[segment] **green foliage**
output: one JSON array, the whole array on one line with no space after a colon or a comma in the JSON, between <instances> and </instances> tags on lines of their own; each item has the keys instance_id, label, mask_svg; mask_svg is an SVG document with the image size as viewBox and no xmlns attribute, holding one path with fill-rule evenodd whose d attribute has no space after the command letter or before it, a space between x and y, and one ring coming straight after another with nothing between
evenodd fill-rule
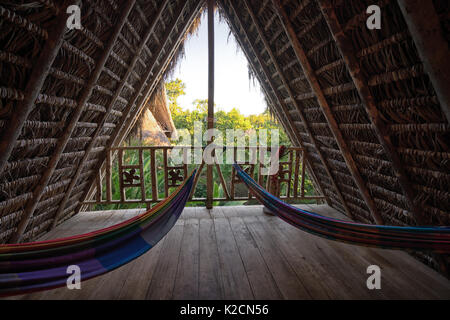
<instances>
[{"instance_id":1,"label":"green foliage","mask_svg":"<svg viewBox=\"0 0 450 320\"><path fill-rule=\"evenodd\" d=\"M215 115L215 127L222 132L225 146L227 144L226 137L226 129L238 129L248 133L252 130L257 130L266 129L268 134L268 146L271 142L270 129L278 129L279 133L279 145L290 146L290 142L282 127L272 118L267 110L263 114L245 116L240 113L238 109L234 108L227 112L222 110L216 110ZM208 100L202 100L198 99L193 101L194 110L183 110L179 105L176 99L185 94L186 85L178 78L165 84L166 91L170 105L170 109L175 126L178 130L183 129L187 130L192 137L194 134L194 123L197 121L202 124L202 130L206 130L206 124L208 104ZM159 194L159 198L164 198L164 181L162 152L156 152L157 164L157 182ZM151 179L150 174L150 157L144 153L144 177L147 186L146 197L151 199L151 189L149 188ZM120 200L118 171L117 166L113 166L112 178L113 184L112 189L113 195L113 199ZM195 198L206 198L206 177L203 173L199 179L197 187L194 194ZM219 182L219 178L216 172L214 172L214 188L213 192L215 198L224 197L224 192ZM140 192L140 188L127 188L126 193L127 199L138 199L141 197ZM100 205L95 208L101 210L114 209L118 209L143 206L136 203L136 205L114 205L112 206ZM225 181L229 184L231 180L231 165L220 165ZM124 159L124 163L129 164L138 164L138 159L137 154L125 154ZM314 189L311 181L309 178L305 180L305 194L310 195L314 194ZM228 202L214 202L214 205L228 205L233 204ZM138 146L140 141L130 141L129 146ZM189 173L196 167L196 165L189 165ZM201 203L189 203L188 206L197 205L204 205ZM180 141L172 141L174 145ZM184 140L181 144L187 144ZM240 204L245 203L241 200Z\"/></svg>"}]
</instances>

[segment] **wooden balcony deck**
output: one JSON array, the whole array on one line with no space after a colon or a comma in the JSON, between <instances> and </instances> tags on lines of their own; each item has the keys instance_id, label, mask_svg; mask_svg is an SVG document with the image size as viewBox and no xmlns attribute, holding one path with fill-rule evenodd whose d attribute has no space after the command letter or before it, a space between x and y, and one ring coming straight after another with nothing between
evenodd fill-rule
<instances>
[{"instance_id":1,"label":"wooden balcony deck","mask_svg":"<svg viewBox=\"0 0 450 320\"><path fill-rule=\"evenodd\" d=\"M123 267L100 277L82 283L82 290L70 290L63 288L16 297L20 299L420 299L450 299L450 281L402 251L384 250L361 247L334 242L305 233L274 217L263 214L261 206L240 206L236 207L216 207L210 211L204 208L186 208L176 225L158 245L144 255ZM114 224L138 214L141 210L120 210L116 211L85 212L62 224L44 237L46 239L78 234ZM369 290L366 285L368 265L379 265L382 273L380 290ZM341 214L325 205L301 205L306 209L330 216L344 218Z\"/></svg>"}]
</instances>

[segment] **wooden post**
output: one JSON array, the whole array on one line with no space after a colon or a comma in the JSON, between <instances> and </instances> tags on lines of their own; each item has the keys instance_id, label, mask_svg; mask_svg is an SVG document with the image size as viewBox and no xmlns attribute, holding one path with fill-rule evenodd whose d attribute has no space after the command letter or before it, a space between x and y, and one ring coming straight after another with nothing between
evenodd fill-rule
<instances>
[{"instance_id":1,"label":"wooden post","mask_svg":"<svg viewBox=\"0 0 450 320\"><path fill-rule=\"evenodd\" d=\"M215 0L208 0L208 108L207 125L207 129L214 129L214 10ZM213 177L213 164L207 164L207 187L206 208L210 209L214 206L212 205L214 184ZM208 145L212 143L214 139L210 139L207 143Z\"/></svg>"},{"instance_id":2,"label":"wooden post","mask_svg":"<svg viewBox=\"0 0 450 320\"><path fill-rule=\"evenodd\" d=\"M55 215L52 225L54 227L62 213L71 194L84 168L84 164L88 161L91 151L96 146L96 139L102 132L104 124L108 118L113 109L115 104L134 69L146 44L153 32L169 0L165 0L159 8L154 19L143 37L139 46L136 51L132 60L129 64L128 68L115 91L113 96L108 103L106 107L106 111L98 123L91 140L86 149L83 157L80 161L63 199Z\"/></svg>"},{"instance_id":3,"label":"wooden post","mask_svg":"<svg viewBox=\"0 0 450 320\"><path fill-rule=\"evenodd\" d=\"M33 108L36 99L41 90L45 80L64 40L64 36L67 30L66 25L67 18L66 9L69 4L78 4L79 1L65 1L64 5L60 8L58 16L53 26L45 45L38 58L34 64L26 86L24 92L26 93L24 98L17 106L8 122L8 126L3 131L0 141L0 173L2 173L13 150L16 142L22 130L24 124Z\"/></svg>"}]
</instances>

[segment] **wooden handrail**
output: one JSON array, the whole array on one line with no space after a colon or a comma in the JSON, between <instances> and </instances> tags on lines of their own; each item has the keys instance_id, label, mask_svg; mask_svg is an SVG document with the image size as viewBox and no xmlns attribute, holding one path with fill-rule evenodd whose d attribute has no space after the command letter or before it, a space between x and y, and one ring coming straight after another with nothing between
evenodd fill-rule
<instances>
[{"instance_id":1,"label":"wooden handrail","mask_svg":"<svg viewBox=\"0 0 450 320\"><path fill-rule=\"evenodd\" d=\"M205 147L175 146L139 146L115 147L107 150L106 175L102 179L99 173L95 182L96 194L95 200L83 201L84 205L107 204L144 204L148 207L165 199L171 193L171 189L177 187L188 174L189 168L189 149L191 158L195 149L205 149ZM281 159L287 159L279 162L279 170L283 173L273 176L271 180L277 181L275 194L284 200L321 200L325 198L323 195L305 196L305 152L303 148L297 147L287 147ZM267 153L271 153L273 148L262 146L250 146L246 147L232 147L234 151L234 161L238 150L247 150L252 158L239 163L243 168L262 185L269 180L262 172L265 165L260 159L263 153L261 151L265 149ZM234 166L231 170L231 180L228 185L216 156L216 163L212 166L217 170L219 188L222 188L223 196L213 197L213 201L245 201L253 199L249 192L246 196L236 195L236 186L242 183L236 174ZM194 192L206 167L204 161L200 166L194 184L194 188L189 201L196 202L205 202L207 198L194 198ZM182 164L172 164L169 157L171 151L176 148L182 149ZM130 199L126 197L128 188L140 188L140 194ZM119 188L119 199L113 199L113 185ZM130 164L127 156L131 153L137 155ZM151 188L151 197L147 199L146 192L147 188ZM158 190L158 180L164 185L163 190ZM113 171L118 173L113 180ZM117 160L113 159L117 153ZM158 162L158 156L162 157ZM160 196L159 191L164 195Z\"/></svg>"}]
</instances>

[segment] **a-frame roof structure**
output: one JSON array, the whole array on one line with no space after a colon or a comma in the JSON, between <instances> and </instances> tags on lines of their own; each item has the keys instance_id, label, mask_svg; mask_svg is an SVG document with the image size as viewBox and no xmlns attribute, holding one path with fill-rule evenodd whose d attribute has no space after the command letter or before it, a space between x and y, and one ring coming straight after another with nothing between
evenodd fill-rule
<instances>
[{"instance_id":1,"label":"a-frame roof structure","mask_svg":"<svg viewBox=\"0 0 450 320\"><path fill-rule=\"evenodd\" d=\"M447 1L377 0L218 0L217 5L249 61L250 68L260 83L272 111L283 125L293 144L306 148L309 169L330 205L358 221L369 223L450 225L450 144L449 105L448 26L449 9ZM46 0L37 5L1 4L0 63L1 67L0 104L0 242L6 242L23 232L23 240L30 240L53 226L55 221L64 221L78 212L105 158L105 150L121 143L147 101L177 56L189 29L206 4L198 0L88 0L82 1L82 30L65 29L67 16L64 9L74 1L59 2ZM381 30L369 30L366 25L367 7L374 3L381 8L382 26Z\"/></svg>"}]
</instances>

